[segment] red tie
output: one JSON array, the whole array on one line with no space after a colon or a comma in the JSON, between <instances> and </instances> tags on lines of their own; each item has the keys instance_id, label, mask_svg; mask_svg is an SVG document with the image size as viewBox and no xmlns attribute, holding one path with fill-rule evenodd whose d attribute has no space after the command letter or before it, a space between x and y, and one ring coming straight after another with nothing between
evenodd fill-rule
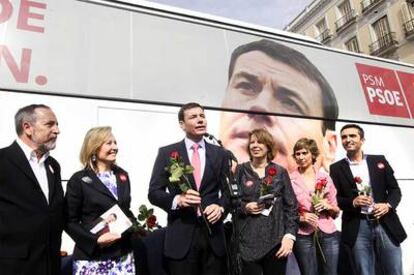
<instances>
[{"instance_id":1,"label":"red tie","mask_svg":"<svg viewBox=\"0 0 414 275\"><path fill-rule=\"evenodd\" d=\"M192 147L193 151L191 162L194 169L193 174L195 181L197 189L198 190L199 190L201 183L201 164L199 152L198 153L199 145L194 143Z\"/></svg>"}]
</instances>

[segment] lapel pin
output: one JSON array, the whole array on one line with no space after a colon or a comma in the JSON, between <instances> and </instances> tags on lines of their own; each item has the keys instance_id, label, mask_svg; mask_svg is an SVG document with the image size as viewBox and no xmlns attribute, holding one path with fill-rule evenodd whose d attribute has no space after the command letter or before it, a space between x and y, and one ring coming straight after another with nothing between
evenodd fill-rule
<instances>
[{"instance_id":1,"label":"lapel pin","mask_svg":"<svg viewBox=\"0 0 414 275\"><path fill-rule=\"evenodd\" d=\"M54 170L51 165L49 165L49 169L52 174L54 174Z\"/></svg>"},{"instance_id":2,"label":"lapel pin","mask_svg":"<svg viewBox=\"0 0 414 275\"><path fill-rule=\"evenodd\" d=\"M127 176L124 174L120 174L119 179L120 177L121 182L125 182L127 180Z\"/></svg>"},{"instance_id":3,"label":"lapel pin","mask_svg":"<svg viewBox=\"0 0 414 275\"><path fill-rule=\"evenodd\" d=\"M247 187L249 187L253 186L253 181L252 180L248 180L243 184Z\"/></svg>"},{"instance_id":4,"label":"lapel pin","mask_svg":"<svg viewBox=\"0 0 414 275\"><path fill-rule=\"evenodd\" d=\"M86 183L91 183L92 181L92 179L90 177L86 176L84 176L84 178L83 176L81 180Z\"/></svg>"},{"instance_id":5,"label":"lapel pin","mask_svg":"<svg viewBox=\"0 0 414 275\"><path fill-rule=\"evenodd\" d=\"M384 163L380 162L379 163L378 161L377 166L379 169L384 169L385 167Z\"/></svg>"}]
</instances>

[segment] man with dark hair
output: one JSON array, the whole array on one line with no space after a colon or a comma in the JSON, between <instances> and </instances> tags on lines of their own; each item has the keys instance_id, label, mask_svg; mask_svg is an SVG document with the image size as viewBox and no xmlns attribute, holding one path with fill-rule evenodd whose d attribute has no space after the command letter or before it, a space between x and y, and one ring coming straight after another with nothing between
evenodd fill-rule
<instances>
[{"instance_id":1,"label":"man with dark hair","mask_svg":"<svg viewBox=\"0 0 414 275\"><path fill-rule=\"evenodd\" d=\"M33 104L22 108L15 114L15 126L18 137L9 147L0 149L0 274L5 275L25 274L48 275L60 274L60 256L61 236L63 228L63 190L61 184L60 167L57 161L49 155L49 151L55 148L57 136L59 132L58 124L55 114L47 105L37 105Z\"/></svg>"},{"instance_id":2,"label":"man with dark hair","mask_svg":"<svg viewBox=\"0 0 414 275\"><path fill-rule=\"evenodd\" d=\"M329 84L317 68L301 53L293 49L270 40L260 40L240 46L233 51L230 61L227 90L222 104L223 108L243 110L248 112L223 112L221 119L220 136L226 148L231 149L243 162L248 159L246 150L247 134L251 129L263 127L267 128L275 139L278 151L274 160L292 171L296 166L294 159L289 158L295 142L305 136L316 140L318 145L322 152L321 156L318 160L317 165L322 166L327 170L334 159L336 150L335 120L338 116L338 105L334 94Z\"/></svg>"},{"instance_id":3,"label":"man with dark hair","mask_svg":"<svg viewBox=\"0 0 414 275\"><path fill-rule=\"evenodd\" d=\"M172 275L222 274L226 274L226 268L224 234L222 223L222 214L224 210L224 197L218 194L223 193L222 186L227 163L225 152L219 147L205 142L203 137L207 130L207 124L203 107L196 103L189 103L182 106L178 114L178 118L181 129L185 132L185 139L179 142L160 148L154 166L150 182L148 197L151 203L164 209L168 214L168 224L165 235L164 252L168 262L168 266ZM177 183L169 181L170 174L165 168L171 165L171 159L181 159L185 165L190 164L194 167L193 173L187 176L191 185L189 190L182 192Z\"/></svg>"},{"instance_id":4,"label":"man with dark hair","mask_svg":"<svg viewBox=\"0 0 414 275\"><path fill-rule=\"evenodd\" d=\"M396 209L401 199L401 191L395 178L393 170L383 155L364 155L362 147L365 141L364 130L357 124L347 124L340 131L343 148L348 152L345 158L331 165L330 173L337 190L337 199L339 207L343 210L342 221L342 231L341 240L345 246L351 250L355 264L357 274L366 275L376 274L375 267L384 274L402 275L401 243L407 236L397 216Z\"/></svg>"}]
</instances>

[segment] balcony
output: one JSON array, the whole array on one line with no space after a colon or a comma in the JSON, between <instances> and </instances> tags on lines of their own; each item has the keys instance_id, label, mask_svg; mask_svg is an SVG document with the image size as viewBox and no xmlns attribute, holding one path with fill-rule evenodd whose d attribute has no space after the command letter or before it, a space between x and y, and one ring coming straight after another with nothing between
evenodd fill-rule
<instances>
[{"instance_id":1,"label":"balcony","mask_svg":"<svg viewBox=\"0 0 414 275\"><path fill-rule=\"evenodd\" d=\"M322 43L325 43L329 41L332 37L332 35L329 29L325 29L318 37L315 38Z\"/></svg>"},{"instance_id":2,"label":"balcony","mask_svg":"<svg viewBox=\"0 0 414 275\"><path fill-rule=\"evenodd\" d=\"M342 31L348 27L349 26L356 22L356 13L354 9L352 9L351 12L347 13L336 21L335 24L336 28L336 32L338 33Z\"/></svg>"},{"instance_id":3,"label":"balcony","mask_svg":"<svg viewBox=\"0 0 414 275\"><path fill-rule=\"evenodd\" d=\"M414 38L414 18L413 18L403 24L404 32L405 32L405 36L407 40L410 40Z\"/></svg>"},{"instance_id":4,"label":"balcony","mask_svg":"<svg viewBox=\"0 0 414 275\"><path fill-rule=\"evenodd\" d=\"M383 56L397 49L398 42L395 38L395 32L391 32L384 35L374 42L369 45L370 53L371 55L378 56Z\"/></svg>"},{"instance_id":5,"label":"balcony","mask_svg":"<svg viewBox=\"0 0 414 275\"><path fill-rule=\"evenodd\" d=\"M365 0L361 1L361 9L363 14L367 13L371 11L378 5L383 2L385 1L383 0Z\"/></svg>"}]
</instances>

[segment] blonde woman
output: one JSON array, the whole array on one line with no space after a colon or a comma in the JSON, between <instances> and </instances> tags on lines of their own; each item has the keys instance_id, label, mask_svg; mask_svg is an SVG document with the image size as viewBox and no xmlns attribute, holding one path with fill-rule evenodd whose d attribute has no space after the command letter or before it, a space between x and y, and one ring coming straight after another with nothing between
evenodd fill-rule
<instances>
[{"instance_id":1,"label":"blonde woman","mask_svg":"<svg viewBox=\"0 0 414 275\"><path fill-rule=\"evenodd\" d=\"M117 143L110 127L97 127L89 130L85 136L80 155L80 160L84 168L75 173L68 182L65 200L65 207L67 218L66 230L76 243L73 254L73 274L135 274L134 259L128 233L116 234L106 230L92 234L91 230L101 215L113 206L117 204L130 219L135 219L130 209L130 182L127 172L115 164L118 151Z\"/></svg>"}]
</instances>

